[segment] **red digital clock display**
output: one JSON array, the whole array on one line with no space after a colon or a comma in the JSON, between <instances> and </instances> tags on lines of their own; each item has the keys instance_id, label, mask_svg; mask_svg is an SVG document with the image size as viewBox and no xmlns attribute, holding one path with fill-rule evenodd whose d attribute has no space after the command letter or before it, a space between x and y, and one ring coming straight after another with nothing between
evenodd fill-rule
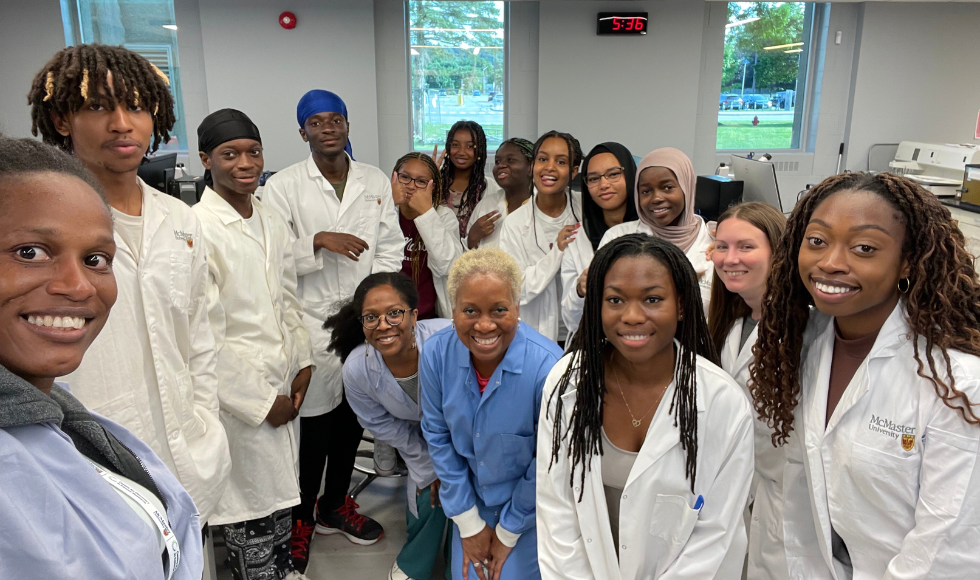
<instances>
[{"instance_id":1,"label":"red digital clock display","mask_svg":"<svg viewBox=\"0 0 980 580\"><path fill-rule=\"evenodd\" d=\"M597 34L602 35L645 35L647 32L648 18L648 12L629 12L623 13L603 12L598 14L597 21Z\"/></svg>"}]
</instances>

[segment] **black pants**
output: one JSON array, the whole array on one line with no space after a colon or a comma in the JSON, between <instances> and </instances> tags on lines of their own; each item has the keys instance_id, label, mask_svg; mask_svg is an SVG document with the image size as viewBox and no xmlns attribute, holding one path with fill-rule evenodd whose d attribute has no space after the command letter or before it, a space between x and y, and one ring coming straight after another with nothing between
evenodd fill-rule
<instances>
[{"instance_id":1,"label":"black pants","mask_svg":"<svg viewBox=\"0 0 980 580\"><path fill-rule=\"evenodd\" d=\"M323 511L332 511L344 504L349 488L357 450L364 430L344 396L338 407L323 415L300 418L300 431L299 476L301 503L293 508L293 519L313 520L314 508L322 480L324 484L324 491L320 507Z\"/></svg>"}]
</instances>

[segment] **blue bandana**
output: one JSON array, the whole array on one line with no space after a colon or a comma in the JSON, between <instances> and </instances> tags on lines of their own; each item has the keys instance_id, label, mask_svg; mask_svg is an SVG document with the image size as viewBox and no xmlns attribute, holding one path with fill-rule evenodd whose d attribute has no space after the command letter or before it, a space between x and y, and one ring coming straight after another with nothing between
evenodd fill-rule
<instances>
[{"instance_id":1,"label":"blue bandana","mask_svg":"<svg viewBox=\"0 0 980 580\"><path fill-rule=\"evenodd\" d=\"M341 114L347 119L348 113L345 103L339 96L332 92L324 90L316 89L307 92L300 100L297 106L297 121L301 129L308 118L318 113L331 112ZM346 153L353 159L350 140L348 139L345 149Z\"/></svg>"}]
</instances>

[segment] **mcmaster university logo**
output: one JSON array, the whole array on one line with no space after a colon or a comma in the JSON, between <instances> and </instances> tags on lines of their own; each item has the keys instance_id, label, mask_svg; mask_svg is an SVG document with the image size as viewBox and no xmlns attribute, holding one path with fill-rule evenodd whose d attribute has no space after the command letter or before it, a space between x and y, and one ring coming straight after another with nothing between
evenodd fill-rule
<instances>
[{"instance_id":1,"label":"mcmaster university logo","mask_svg":"<svg viewBox=\"0 0 980 580\"><path fill-rule=\"evenodd\" d=\"M897 424L886 418L872 414L868 427L871 431L888 436L901 442L902 447L905 451L909 451L913 449L916 437L915 433L916 429L914 426L910 426Z\"/></svg>"}]
</instances>

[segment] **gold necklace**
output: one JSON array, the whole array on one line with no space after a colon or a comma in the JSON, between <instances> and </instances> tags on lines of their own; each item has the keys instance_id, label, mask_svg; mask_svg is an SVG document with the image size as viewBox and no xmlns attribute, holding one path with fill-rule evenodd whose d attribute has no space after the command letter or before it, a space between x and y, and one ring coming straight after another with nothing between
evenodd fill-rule
<instances>
[{"instance_id":1,"label":"gold necklace","mask_svg":"<svg viewBox=\"0 0 980 580\"><path fill-rule=\"evenodd\" d=\"M611 367L613 371L613 374L616 374L616 379L617 387L623 400L629 414L634 428L639 428L646 417L652 410L658 406L661 401L666 389L669 384L665 385L656 401L643 415L639 420L635 418L627 401L622 388L622 383L618 375L615 370L615 367Z\"/></svg>"}]
</instances>

